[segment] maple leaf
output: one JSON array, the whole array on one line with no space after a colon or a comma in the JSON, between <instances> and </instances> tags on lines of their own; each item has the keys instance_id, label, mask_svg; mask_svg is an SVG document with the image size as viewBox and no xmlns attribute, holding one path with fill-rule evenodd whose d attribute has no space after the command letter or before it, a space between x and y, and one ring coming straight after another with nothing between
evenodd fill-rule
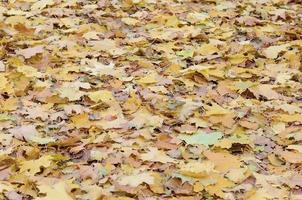
<instances>
[{"instance_id":1,"label":"maple leaf","mask_svg":"<svg viewBox=\"0 0 302 200\"><path fill-rule=\"evenodd\" d=\"M41 167L47 168L51 166L53 157L50 155L45 155L40 158L36 160L21 161L19 166L21 174L23 172L24 172L31 175L35 175L37 173L41 171Z\"/></svg>"},{"instance_id":2,"label":"maple leaf","mask_svg":"<svg viewBox=\"0 0 302 200\"><path fill-rule=\"evenodd\" d=\"M38 197L35 199L40 200L51 200L55 199L60 200L73 200L73 199L69 194L66 189L66 184L62 181L51 186L47 185L39 185L38 187L40 191L40 193L43 193L47 195L44 197Z\"/></svg>"}]
</instances>

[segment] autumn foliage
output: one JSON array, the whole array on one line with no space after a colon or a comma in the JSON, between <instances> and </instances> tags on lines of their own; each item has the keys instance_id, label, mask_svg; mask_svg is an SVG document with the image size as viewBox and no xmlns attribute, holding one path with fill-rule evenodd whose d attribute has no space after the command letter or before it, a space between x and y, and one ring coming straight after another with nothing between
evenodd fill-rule
<instances>
[{"instance_id":1,"label":"autumn foliage","mask_svg":"<svg viewBox=\"0 0 302 200\"><path fill-rule=\"evenodd\" d=\"M0 5L0 199L19 200L199 200L223 199L230 200L302 199L302 177L301 173L302 155L302 75L301 71L302 45L302 2L297 0L70 0L1 0Z\"/></svg>"}]
</instances>

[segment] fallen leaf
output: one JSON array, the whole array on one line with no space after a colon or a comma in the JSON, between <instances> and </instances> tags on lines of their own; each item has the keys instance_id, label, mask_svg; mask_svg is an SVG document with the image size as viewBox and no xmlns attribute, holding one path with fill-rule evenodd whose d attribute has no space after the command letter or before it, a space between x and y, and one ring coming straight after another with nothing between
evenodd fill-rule
<instances>
[{"instance_id":1,"label":"fallen leaf","mask_svg":"<svg viewBox=\"0 0 302 200\"><path fill-rule=\"evenodd\" d=\"M226 172L230 170L231 169L236 169L240 168L241 163L240 163L239 159L235 156L225 152L217 152L217 153L209 151L207 151L203 153L209 160L215 164L215 169L221 172Z\"/></svg>"},{"instance_id":2,"label":"fallen leaf","mask_svg":"<svg viewBox=\"0 0 302 200\"><path fill-rule=\"evenodd\" d=\"M209 161L198 162L194 161L195 162L190 162L181 166L180 169L180 173L186 176L188 176L196 178L201 178L210 174L217 171L214 170L214 163L213 163Z\"/></svg>"},{"instance_id":3,"label":"fallen leaf","mask_svg":"<svg viewBox=\"0 0 302 200\"><path fill-rule=\"evenodd\" d=\"M0 72L5 72L6 70L5 63L4 65L3 61L0 60Z\"/></svg>"},{"instance_id":4,"label":"fallen leaf","mask_svg":"<svg viewBox=\"0 0 302 200\"><path fill-rule=\"evenodd\" d=\"M76 115L71 117L71 121L72 121L74 126L78 128L89 128L92 124L90 120L89 119L88 113L81 113L83 114Z\"/></svg>"},{"instance_id":5,"label":"fallen leaf","mask_svg":"<svg viewBox=\"0 0 302 200\"><path fill-rule=\"evenodd\" d=\"M30 58L34 56L39 53L43 53L44 51L44 46L40 45L41 46L37 46L29 48L17 50L15 51L17 55L21 55L26 59Z\"/></svg>"},{"instance_id":6,"label":"fallen leaf","mask_svg":"<svg viewBox=\"0 0 302 200\"><path fill-rule=\"evenodd\" d=\"M107 90L100 90L98 91L90 92L88 95L89 98L93 101L97 103L101 101L105 102L106 103L110 103L114 98L111 92Z\"/></svg>"},{"instance_id":7,"label":"fallen leaf","mask_svg":"<svg viewBox=\"0 0 302 200\"><path fill-rule=\"evenodd\" d=\"M279 53L283 51L286 51L288 46L289 46L289 44L285 44L283 45L275 46L271 46L263 50L264 55L268 58L274 59L278 57Z\"/></svg>"},{"instance_id":8,"label":"fallen leaf","mask_svg":"<svg viewBox=\"0 0 302 200\"><path fill-rule=\"evenodd\" d=\"M16 138L20 140L22 140L24 139L28 141L32 140L34 137L38 135L38 131L37 131L35 126L33 125L21 125L23 126L16 127L12 129L10 129L10 134L11 132L14 136Z\"/></svg>"},{"instance_id":9,"label":"fallen leaf","mask_svg":"<svg viewBox=\"0 0 302 200\"><path fill-rule=\"evenodd\" d=\"M50 186L48 185L40 185L38 186L40 193L43 193L47 195L44 197L38 197L35 199L40 200L51 200L55 199L60 200L73 200L73 199L67 191L66 188L67 187L65 183L62 181Z\"/></svg>"},{"instance_id":10,"label":"fallen leaf","mask_svg":"<svg viewBox=\"0 0 302 200\"><path fill-rule=\"evenodd\" d=\"M20 170L21 173L25 173L33 176L37 173L41 171L41 167L47 168L51 166L53 158L51 155L45 155L40 158L36 160L21 161L19 166Z\"/></svg>"},{"instance_id":11,"label":"fallen leaf","mask_svg":"<svg viewBox=\"0 0 302 200\"><path fill-rule=\"evenodd\" d=\"M55 2L52 0L40 0L36 1L33 5L32 3L31 10L35 11L37 10L41 10L47 6L49 5L53 5Z\"/></svg>"},{"instance_id":12,"label":"fallen leaf","mask_svg":"<svg viewBox=\"0 0 302 200\"><path fill-rule=\"evenodd\" d=\"M132 18L128 18L130 17L126 18L122 18L121 21L128 25L134 26L135 25L139 22L139 20Z\"/></svg>"},{"instance_id":13,"label":"fallen leaf","mask_svg":"<svg viewBox=\"0 0 302 200\"><path fill-rule=\"evenodd\" d=\"M154 178L151 173L147 172L142 172L144 173L140 173L133 175L125 176L121 176L118 181L119 184L122 185L127 185L132 187L136 187L144 183L150 184L154 184Z\"/></svg>"},{"instance_id":14,"label":"fallen leaf","mask_svg":"<svg viewBox=\"0 0 302 200\"><path fill-rule=\"evenodd\" d=\"M147 161L157 162L166 163L170 163L168 162L175 163L176 161L177 160L170 158L172 157L167 156L163 151L160 151L156 148L151 148L150 146L149 151L149 152L141 154L141 156L140 156L142 160Z\"/></svg>"},{"instance_id":15,"label":"fallen leaf","mask_svg":"<svg viewBox=\"0 0 302 200\"><path fill-rule=\"evenodd\" d=\"M219 132L207 133L200 132L192 135L186 135L182 134L178 136L179 139L184 140L187 144L191 144L195 145L197 144L201 144L207 147L216 143L221 137L222 139L223 134Z\"/></svg>"}]
</instances>

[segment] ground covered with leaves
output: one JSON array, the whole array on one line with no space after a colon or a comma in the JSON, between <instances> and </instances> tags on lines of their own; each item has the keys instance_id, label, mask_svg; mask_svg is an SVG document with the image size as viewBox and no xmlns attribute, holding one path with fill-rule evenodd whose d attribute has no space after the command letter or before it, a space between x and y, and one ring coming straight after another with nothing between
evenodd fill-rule
<instances>
[{"instance_id":1,"label":"ground covered with leaves","mask_svg":"<svg viewBox=\"0 0 302 200\"><path fill-rule=\"evenodd\" d=\"M239 0L233 1L213 0L9 0L0 2L0 199L17 200L160 200L243 199L254 200L277 199L302 199L302 176L301 172L302 156L302 75L301 70L302 30L302 1L286 0Z\"/></svg>"}]
</instances>

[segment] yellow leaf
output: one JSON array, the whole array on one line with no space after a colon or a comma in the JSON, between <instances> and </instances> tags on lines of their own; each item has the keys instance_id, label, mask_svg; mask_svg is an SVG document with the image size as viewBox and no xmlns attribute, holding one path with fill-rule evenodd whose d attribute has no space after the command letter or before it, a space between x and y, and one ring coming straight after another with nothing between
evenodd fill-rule
<instances>
[{"instance_id":1,"label":"yellow leaf","mask_svg":"<svg viewBox=\"0 0 302 200\"><path fill-rule=\"evenodd\" d=\"M202 55L210 55L215 53L219 51L219 50L215 45L211 44L204 44L196 51Z\"/></svg>"},{"instance_id":2,"label":"yellow leaf","mask_svg":"<svg viewBox=\"0 0 302 200\"><path fill-rule=\"evenodd\" d=\"M287 148L287 149L299 151L297 152L302 153L302 145L289 145Z\"/></svg>"},{"instance_id":3,"label":"yellow leaf","mask_svg":"<svg viewBox=\"0 0 302 200\"><path fill-rule=\"evenodd\" d=\"M269 154L268 157L269 162L273 165L276 166L282 166L280 165L284 164L284 162L278 158L275 154Z\"/></svg>"},{"instance_id":4,"label":"yellow leaf","mask_svg":"<svg viewBox=\"0 0 302 200\"><path fill-rule=\"evenodd\" d=\"M4 191L13 191L14 189L13 184L12 186L9 182L5 181L1 181L0 184L0 192L2 193Z\"/></svg>"},{"instance_id":5,"label":"yellow leaf","mask_svg":"<svg viewBox=\"0 0 302 200\"><path fill-rule=\"evenodd\" d=\"M285 44L283 45L275 46L271 46L263 50L263 54L268 58L274 59L277 58L279 53L283 51L286 51L288 46L289 46L289 44Z\"/></svg>"},{"instance_id":6,"label":"yellow leaf","mask_svg":"<svg viewBox=\"0 0 302 200\"><path fill-rule=\"evenodd\" d=\"M276 117L276 118L281 121L289 123L287 122L298 122L302 123L302 114L291 114L293 115L285 114L281 114Z\"/></svg>"},{"instance_id":7,"label":"yellow leaf","mask_svg":"<svg viewBox=\"0 0 302 200\"><path fill-rule=\"evenodd\" d=\"M200 181L196 181L198 182L195 182L193 188L194 192L201 192L204 188L204 187Z\"/></svg>"},{"instance_id":8,"label":"yellow leaf","mask_svg":"<svg viewBox=\"0 0 302 200\"><path fill-rule=\"evenodd\" d=\"M21 161L20 164L20 171L21 173L24 172L27 174L31 175L35 175L36 173L40 172L41 168L42 167L46 168L51 166L52 162L53 156L49 155L45 155L40 158L36 160Z\"/></svg>"},{"instance_id":9,"label":"yellow leaf","mask_svg":"<svg viewBox=\"0 0 302 200\"><path fill-rule=\"evenodd\" d=\"M148 75L138 80L137 79L137 83L142 84L152 84L157 82L156 77L156 75L155 74L151 74L149 75Z\"/></svg>"},{"instance_id":10,"label":"yellow leaf","mask_svg":"<svg viewBox=\"0 0 302 200\"><path fill-rule=\"evenodd\" d=\"M31 7L31 10L37 11L35 10L41 10L47 6L49 5L53 5L54 3L54 1L52 0L38 0L38 1L34 3Z\"/></svg>"},{"instance_id":11,"label":"yellow leaf","mask_svg":"<svg viewBox=\"0 0 302 200\"><path fill-rule=\"evenodd\" d=\"M180 71L181 70L181 66L177 64L172 64L165 70L165 74L173 74L171 75L175 74L178 74Z\"/></svg>"},{"instance_id":12,"label":"yellow leaf","mask_svg":"<svg viewBox=\"0 0 302 200\"><path fill-rule=\"evenodd\" d=\"M128 25L134 26L135 25L139 22L139 20L132 18L126 17L128 18L122 18L121 21Z\"/></svg>"},{"instance_id":13,"label":"yellow leaf","mask_svg":"<svg viewBox=\"0 0 302 200\"><path fill-rule=\"evenodd\" d=\"M88 96L91 100L97 103L101 101L106 102L104 103L108 103L113 100L114 100L114 98L111 92L107 90L100 90L98 91L90 92Z\"/></svg>"},{"instance_id":14,"label":"yellow leaf","mask_svg":"<svg viewBox=\"0 0 302 200\"><path fill-rule=\"evenodd\" d=\"M118 182L121 185L125 185L133 187L136 187L140 185L141 184L145 183L150 184L154 184L154 178L150 172L142 172L137 174L126 176L121 176Z\"/></svg>"},{"instance_id":15,"label":"yellow leaf","mask_svg":"<svg viewBox=\"0 0 302 200\"><path fill-rule=\"evenodd\" d=\"M5 89L8 83L8 79L2 74L0 74L0 90Z\"/></svg>"},{"instance_id":16,"label":"yellow leaf","mask_svg":"<svg viewBox=\"0 0 302 200\"><path fill-rule=\"evenodd\" d=\"M241 163L240 163L239 159L235 156L226 152L217 152L217 153L209 151L207 151L203 153L209 160L215 164L215 169L221 172L225 172L228 171L233 168L240 168Z\"/></svg>"},{"instance_id":17,"label":"yellow leaf","mask_svg":"<svg viewBox=\"0 0 302 200\"><path fill-rule=\"evenodd\" d=\"M236 183L238 183L242 181L247 178L246 173L247 169L245 168L241 168L237 169L231 169L226 175L227 178L232 181Z\"/></svg>"},{"instance_id":18,"label":"yellow leaf","mask_svg":"<svg viewBox=\"0 0 302 200\"><path fill-rule=\"evenodd\" d=\"M209 161L205 161L201 162L193 161L195 162L190 162L181 166L180 169L180 173L186 176L188 176L196 178L200 178L210 174L210 173L215 172L214 167L214 163Z\"/></svg>"},{"instance_id":19,"label":"yellow leaf","mask_svg":"<svg viewBox=\"0 0 302 200\"><path fill-rule=\"evenodd\" d=\"M104 39L104 40L97 41L93 41L89 43L92 44L94 50L98 51L102 51L107 52L112 55L116 56L121 55L127 52L126 50L121 47L120 48L115 40L108 39Z\"/></svg>"},{"instance_id":20,"label":"yellow leaf","mask_svg":"<svg viewBox=\"0 0 302 200\"><path fill-rule=\"evenodd\" d=\"M90 31L86 33L82 36L86 39L89 40L98 40L99 38L98 34L100 34L100 32L92 31Z\"/></svg>"},{"instance_id":21,"label":"yellow leaf","mask_svg":"<svg viewBox=\"0 0 302 200\"><path fill-rule=\"evenodd\" d=\"M90 120L89 122L89 117L88 113L81 113L83 114L76 115L71 117L71 121L72 121L74 126L77 128L89 128L91 125L92 124Z\"/></svg>"},{"instance_id":22,"label":"yellow leaf","mask_svg":"<svg viewBox=\"0 0 302 200\"><path fill-rule=\"evenodd\" d=\"M162 124L164 120L160 117L156 115L152 115L149 111L145 109L142 109L133 114L134 118L129 122L131 127L134 127L138 129L144 126L149 127L160 127Z\"/></svg>"},{"instance_id":23,"label":"yellow leaf","mask_svg":"<svg viewBox=\"0 0 302 200\"><path fill-rule=\"evenodd\" d=\"M290 162L288 163L301 164L302 162L302 154L298 152L297 153L295 152L287 151L284 151L280 152L281 157L285 159L285 161Z\"/></svg>"},{"instance_id":24,"label":"yellow leaf","mask_svg":"<svg viewBox=\"0 0 302 200\"><path fill-rule=\"evenodd\" d=\"M242 54L237 54L229 56L229 60L231 63L232 64L236 65L241 63L247 59L246 56L245 56Z\"/></svg>"},{"instance_id":25,"label":"yellow leaf","mask_svg":"<svg viewBox=\"0 0 302 200\"><path fill-rule=\"evenodd\" d=\"M247 194L247 198L244 199L251 200L265 200L272 199L272 196L268 194L268 192L263 188L261 188L257 190L255 189L250 190Z\"/></svg>"},{"instance_id":26,"label":"yellow leaf","mask_svg":"<svg viewBox=\"0 0 302 200\"><path fill-rule=\"evenodd\" d=\"M205 116L218 115L222 115L231 114L232 112L230 110L226 109L215 103L212 103L212 106L205 106L206 110L207 110L205 114Z\"/></svg>"},{"instance_id":27,"label":"yellow leaf","mask_svg":"<svg viewBox=\"0 0 302 200\"><path fill-rule=\"evenodd\" d=\"M85 93L81 91L78 90L80 89L73 87L63 87L56 90L59 92L59 96L62 98L68 98L68 100L73 101L80 100L80 99Z\"/></svg>"},{"instance_id":28,"label":"yellow leaf","mask_svg":"<svg viewBox=\"0 0 302 200\"><path fill-rule=\"evenodd\" d=\"M27 77L41 77L42 75L36 68L26 65L21 66L17 67L17 71L23 74Z\"/></svg>"},{"instance_id":29,"label":"yellow leaf","mask_svg":"<svg viewBox=\"0 0 302 200\"><path fill-rule=\"evenodd\" d=\"M129 114L131 114L135 112L140 108L141 104L141 102L138 96L133 92L129 95L131 95L130 98L128 98L125 102L122 107L123 107L123 111L124 110Z\"/></svg>"},{"instance_id":30,"label":"yellow leaf","mask_svg":"<svg viewBox=\"0 0 302 200\"><path fill-rule=\"evenodd\" d=\"M164 189L162 181L163 181L163 178L160 173L158 173L154 172L155 173L152 173L153 178L154 176L154 182L153 184L149 184L150 189L155 193L160 194L164 193Z\"/></svg>"},{"instance_id":31,"label":"yellow leaf","mask_svg":"<svg viewBox=\"0 0 302 200\"><path fill-rule=\"evenodd\" d=\"M25 16L9 16L11 17L7 17L5 21L5 24L10 24L8 25L14 26L18 24L22 24L27 25L29 22Z\"/></svg>"},{"instance_id":32,"label":"yellow leaf","mask_svg":"<svg viewBox=\"0 0 302 200\"><path fill-rule=\"evenodd\" d=\"M43 193L47 195L44 197L38 197L35 199L40 200L74 200L69 194L66 189L66 184L62 181L63 182L59 182L54 185L48 186L50 185L42 185L38 186L40 193Z\"/></svg>"},{"instance_id":33,"label":"yellow leaf","mask_svg":"<svg viewBox=\"0 0 302 200\"><path fill-rule=\"evenodd\" d=\"M208 65L194 65L192 66L191 66L183 70L181 70L181 73L186 74L190 74L196 72L197 72L201 73L210 69L216 68L214 67L216 66Z\"/></svg>"},{"instance_id":34,"label":"yellow leaf","mask_svg":"<svg viewBox=\"0 0 302 200\"><path fill-rule=\"evenodd\" d=\"M163 151L159 151L157 148L151 147L149 149L150 151L146 153L141 154L141 159L145 161L159 162L163 163L167 163L169 162L174 163L176 162L175 159L173 159L165 154Z\"/></svg>"},{"instance_id":35,"label":"yellow leaf","mask_svg":"<svg viewBox=\"0 0 302 200\"><path fill-rule=\"evenodd\" d=\"M224 194L223 189L228 189L226 188L233 187L234 185L234 183L230 181L223 177L217 177L217 182L213 185L206 186L206 191L207 191L212 195L218 195L216 196L223 198L224 200L225 196L225 192Z\"/></svg>"}]
</instances>

